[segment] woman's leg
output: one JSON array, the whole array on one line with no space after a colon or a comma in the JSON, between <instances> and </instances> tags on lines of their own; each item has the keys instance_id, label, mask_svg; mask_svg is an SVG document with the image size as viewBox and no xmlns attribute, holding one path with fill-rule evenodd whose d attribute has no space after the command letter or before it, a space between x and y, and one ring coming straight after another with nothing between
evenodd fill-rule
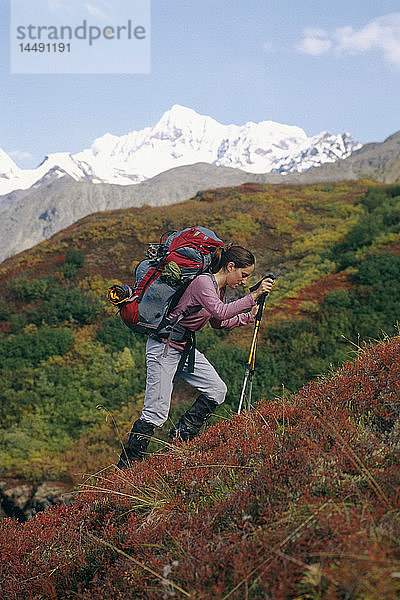
<instances>
[{"instance_id":1,"label":"woman's leg","mask_svg":"<svg viewBox=\"0 0 400 600\"><path fill-rule=\"evenodd\" d=\"M202 353L196 350L195 357L195 365L193 373L189 373L187 363L185 366L180 376L188 383L199 390L206 397L214 402L218 405L224 402L227 390L227 386L218 374L214 367Z\"/></svg>"},{"instance_id":2,"label":"woman's leg","mask_svg":"<svg viewBox=\"0 0 400 600\"><path fill-rule=\"evenodd\" d=\"M141 417L134 423L127 443L124 447L117 465L121 469L129 467L135 462L143 459L155 427L160 427L164 424L168 417L174 377L181 355L177 350L169 347L167 356L163 357L165 345L149 337L146 348L147 377L144 405Z\"/></svg>"},{"instance_id":3,"label":"woman's leg","mask_svg":"<svg viewBox=\"0 0 400 600\"><path fill-rule=\"evenodd\" d=\"M202 353L196 351L194 373L189 373L187 365L180 375L185 381L202 392L193 404L180 419L176 425L170 430L169 435L171 439L177 437L184 441L188 441L197 435L200 429L214 411L218 405L224 401L227 390L226 385L212 366Z\"/></svg>"},{"instance_id":4,"label":"woman's leg","mask_svg":"<svg viewBox=\"0 0 400 600\"><path fill-rule=\"evenodd\" d=\"M176 372L181 355L179 351L171 347L168 348L167 356L163 356L165 344L149 338L147 343L146 350L147 373L146 386L144 405L141 418L157 427L162 427L168 418L172 393L174 376Z\"/></svg>"},{"instance_id":5,"label":"woman's leg","mask_svg":"<svg viewBox=\"0 0 400 600\"><path fill-rule=\"evenodd\" d=\"M123 448L118 462L116 466L120 469L128 468L132 466L132 463L143 460L145 454L151 438L154 432L154 426L143 419L140 418L135 421L131 430L128 441Z\"/></svg>"}]
</instances>

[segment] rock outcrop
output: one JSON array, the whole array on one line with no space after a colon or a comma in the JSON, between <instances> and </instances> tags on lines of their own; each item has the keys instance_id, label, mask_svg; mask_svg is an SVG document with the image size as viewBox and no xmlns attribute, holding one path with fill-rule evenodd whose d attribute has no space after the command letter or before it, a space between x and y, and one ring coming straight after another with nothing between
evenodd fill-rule
<instances>
[{"instance_id":1,"label":"rock outcrop","mask_svg":"<svg viewBox=\"0 0 400 600\"><path fill-rule=\"evenodd\" d=\"M73 498L71 486L65 483L57 481L45 481L36 485L23 480L5 478L0 480L0 518L5 517L11 517L22 521L26 521L37 513L52 505L56 504L69 503Z\"/></svg>"}]
</instances>

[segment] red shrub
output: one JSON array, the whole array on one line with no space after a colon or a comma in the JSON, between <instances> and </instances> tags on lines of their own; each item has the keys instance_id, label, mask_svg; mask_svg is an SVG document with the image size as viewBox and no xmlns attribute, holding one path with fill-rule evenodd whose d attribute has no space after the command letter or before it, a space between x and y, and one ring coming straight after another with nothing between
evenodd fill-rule
<instances>
[{"instance_id":1,"label":"red shrub","mask_svg":"<svg viewBox=\"0 0 400 600\"><path fill-rule=\"evenodd\" d=\"M305 386L293 399L260 403L255 411L210 427L197 440L151 457L128 472L107 472L95 478L70 507L58 507L40 514L24 525L6 519L0 523L2 597L8 600L37 599L127 600L133 598L151 600L174 597L207 600L269 597L278 600L302 598L391 600L399 595L399 536L400 480L398 442L398 419L400 404L400 340L396 338L360 354L355 364L346 363L332 378Z\"/></svg>"}]
</instances>

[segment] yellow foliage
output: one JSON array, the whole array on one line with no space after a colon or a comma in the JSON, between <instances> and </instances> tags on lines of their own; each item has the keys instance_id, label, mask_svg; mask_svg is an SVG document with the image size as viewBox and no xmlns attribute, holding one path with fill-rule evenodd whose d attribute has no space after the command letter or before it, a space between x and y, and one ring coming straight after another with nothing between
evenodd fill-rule
<instances>
[{"instance_id":1,"label":"yellow foliage","mask_svg":"<svg viewBox=\"0 0 400 600\"><path fill-rule=\"evenodd\" d=\"M96 332L96 325L87 325L79 328L74 331L74 342L72 352L78 355L81 359L86 360L90 360L90 359L96 351L96 347L99 345L98 342L94 341L94 337Z\"/></svg>"},{"instance_id":2,"label":"yellow foliage","mask_svg":"<svg viewBox=\"0 0 400 600\"><path fill-rule=\"evenodd\" d=\"M132 355L131 350L126 346L121 353L114 366L114 370L119 373L135 368L135 362Z\"/></svg>"},{"instance_id":3,"label":"yellow foliage","mask_svg":"<svg viewBox=\"0 0 400 600\"><path fill-rule=\"evenodd\" d=\"M38 330L38 329L37 325L33 323L29 323L23 328L22 332L25 333L31 333Z\"/></svg>"},{"instance_id":4,"label":"yellow foliage","mask_svg":"<svg viewBox=\"0 0 400 600\"><path fill-rule=\"evenodd\" d=\"M317 302L309 301L303 301L299 303L298 307L301 311L305 313L312 314L317 313L319 309L319 305Z\"/></svg>"},{"instance_id":5,"label":"yellow foliage","mask_svg":"<svg viewBox=\"0 0 400 600\"><path fill-rule=\"evenodd\" d=\"M57 366L61 368L61 367L65 366L68 362L68 360L66 356L52 355L47 360L48 364Z\"/></svg>"},{"instance_id":6,"label":"yellow foliage","mask_svg":"<svg viewBox=\"0 0 400 600\"><path fill-rule=\"evenodd\" d=\"M310 253L317 253L323 251L328 247L330 247L341 239L343 235L339 228L335 228L328 230L324 229L311 232L310 233L293 242L290 251L291 255L302 255Z\"/></svg>"},{"instance_id":7,"label":"yellow foliage","mask_svg":"<svg viewBox=\"0 0 400 600\"><path fill-rule=\"evenodd\" d=\"M250 238L258 234L260 230L260 225L256 222L254 220L250 214L239 214L234 218L226 219L219 224L219 232L221 236L233 240L238 243L244 244L249 241Z\"/></svg>"},{"instance_id":8,"label":"yellow foliage","mask_svg":"<svg viewBox=\"0 0 400 600\"><path fill-rule=\"evenodd\" d=\"M99 298L104 298L104 289L114 284L116 282L109 280L105 279L100 275L96 273L92 275L84 278L78 282L78 286L84 291L93 293L93 295Z\"/></svg>"},{"instance_id":9,"label":"yellow foliage","mask_svg":"<svg viewBox=\"0 0 400 600\"><path fill-rule=\"evenodd\" d=\"M111 257L113 259L118 262L122 262L126 251L126 245L122 242L115 242L109 249L108 253Z\"/></svg>"},{"instance_id":10,"label":"yellow foliage","mask_svg":"<svg viewBox=\"0 0 400 600\"><path fill-rule=\"evenodd\" d=\"M120 280L114 279L106 279L98 274L94 274L87 277L78 282L78 286L84 291L92 293L94 296L102 301L104 310L111 316L115 315L116 311L115 307L111 305L107 298L108 290L112 285L121 284Z\"/></svg>"}]
</instances>

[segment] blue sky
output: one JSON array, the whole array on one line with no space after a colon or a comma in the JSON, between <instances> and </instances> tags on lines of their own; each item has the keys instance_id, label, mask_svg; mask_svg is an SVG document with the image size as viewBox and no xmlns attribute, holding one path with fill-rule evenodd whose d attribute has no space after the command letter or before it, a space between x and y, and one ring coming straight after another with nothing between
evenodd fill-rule
<instances>
[{"instance_id":1,"label":"blue sky","mask_svg":"<svg viewBox=\"0 0 400 600\"><path fill-rule=\"evenodd\" d=\"M301 126L310 136L326 129L336 134L348 131L361 142L382 141L400 128L400 4L398 0L245 0L151 0L151 70L149 74L10 75L9 30L10 0L0 0L0 147L12 156L20 167L35 167L47 153L61 151L77 152L90 146L95 138L107 132L119 135L154 124L174 103L188 106L225 124L267 120ZM90 0L92 7L105 0Z\"/></svg>"}]
</instances>

